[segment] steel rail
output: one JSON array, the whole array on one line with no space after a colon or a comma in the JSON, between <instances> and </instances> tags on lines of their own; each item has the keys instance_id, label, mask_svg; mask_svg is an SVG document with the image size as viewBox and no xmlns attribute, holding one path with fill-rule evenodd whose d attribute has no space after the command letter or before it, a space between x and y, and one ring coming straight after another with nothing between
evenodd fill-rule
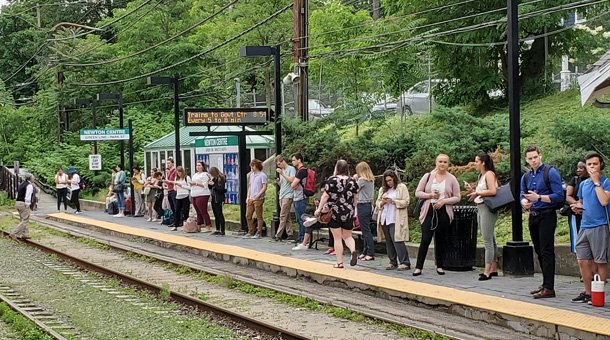
<instances>
[{"instance_id":1,"label":"steel rail","mask_svg":"<svg viewBox=\"0 0 610 340\"><path fill-rule=\"evenodd\" d=\"M26 318L32 322L43 331L52 337L56 340L67 340L67 339L39 320L34 316L14 303L7 297L0 293L0 300L8 305L12 309L22 315Z\"/></svg>"},{"instance_id":2,"label":"steel rail","mask_svg":"<svg viewBox=\"0 0 610 340\"><path fill-rule=\"evenodd\" d=\"M310 338L272 325L203 301L199 299L183 294L176 292L170 291L169 299L176 302L193 308L197 310L214 314L234 321L256 331L288 340L310 340ZM96 272L103 275L112 277L128 285L135 286L153 293L159 296L164 289L162 287L152 284L129 275L118 272L113 270L78 258L28 239L22 239L21 241L31 246L56 256L75 265L80 268ZM3 236L9 236L8 232L2 231Z\"/></svg>"}]
</instances>

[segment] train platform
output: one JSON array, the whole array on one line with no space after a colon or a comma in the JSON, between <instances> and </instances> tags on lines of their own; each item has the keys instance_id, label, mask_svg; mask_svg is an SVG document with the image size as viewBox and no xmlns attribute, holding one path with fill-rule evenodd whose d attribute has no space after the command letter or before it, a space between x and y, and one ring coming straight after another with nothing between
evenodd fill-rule
<instances>
[{"instance_id":1,"label":"train platform","mask_svg":"<svg viewBox=\"0 0 610 340\"><path fill-rule=\"evenodd\" d=\"M541 284L542 278L540 274L528 277L498 277L482 282L477 280L480 270L461 272L446 271L446 275L437 275L433 261L427 261L422 276L412 277L412 270L401 272L384 270L388 262L386 257L378 255L374 261L359 261L355 267L348 266L349 256L345 255L345 269L336 269L332 267L336 260L335 256L325 255L326 246L322 244L319 249L292 251L293 243L284 241L276 242L270 238L254 239L243 239L237 235L215 236L208 233L187 233L172 231L157 222L146 222L144 218L125 217L117 218L100 211L86 211L79 215L63 213L41 209L36 215L67 224L132 239L136 238L167 247L186 251L219 260L230 261L236 264L250 266L294 277L305 277L322 284L337 285L381 296L402 299L407 303L427 306L463 316L511 328L520 333L527 333L541 337L561 339L591 339L610 338L610 299L605 308L570 302L582 289L582 284L576 277L556 276L556 298L534 300L528 292ZM415 262L414 254L410 254L413 267Z\"/></svg>"}]
</instances>

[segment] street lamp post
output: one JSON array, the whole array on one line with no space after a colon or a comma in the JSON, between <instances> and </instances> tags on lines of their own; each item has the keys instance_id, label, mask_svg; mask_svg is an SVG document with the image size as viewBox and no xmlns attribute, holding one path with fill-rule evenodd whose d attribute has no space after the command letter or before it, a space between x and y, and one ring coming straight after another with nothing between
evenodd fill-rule
<instances>
[{"instance_id":1,"label":"street lamp post","mask_svg":"<svg viewBox=\"0 0 610 340\"><path fill-rule=\"evenodd\" d=\"M276 156L282 154L281 111L282 103L281 88L282 84L280 76L281 69L280 46L276 45L277 46L245 46L240 49L240 57L274 56L274 85L275 95L274 120L274 132ZM279 188L276 188L276 210L273 217L274 232L278 230L279 224L280 205L279 198Z\"/></svg>"},{"instance_id":2,"label":"street lamp post","mask_svg":"<svg viewBox=\"0 0 610 340\"><path fill-rule=\"evenodd\" d=\"M152 76L147 78L147 85L172 85L174 92L174 116L175 138L175 153L174 157L176 166L182 165L181 161L180 146L180 120L179 97L179 78L176 76L172 77L158 76Z\"/></svg>"},{"instance_id":3,"label":"street lamp post","mask_svg":"<svg viewBox=\"0 0 610 340\"><path fill-rule=\"evenodd\" d=\"M98 101L103 100L111 100L117 103L119 110L119 128L124 129L124 121L123 100L122 93L98 93L96 97ZM124 141L122 139L120 142L120 162L122 169L125 169Z\"/></svg>"}]
</instances>

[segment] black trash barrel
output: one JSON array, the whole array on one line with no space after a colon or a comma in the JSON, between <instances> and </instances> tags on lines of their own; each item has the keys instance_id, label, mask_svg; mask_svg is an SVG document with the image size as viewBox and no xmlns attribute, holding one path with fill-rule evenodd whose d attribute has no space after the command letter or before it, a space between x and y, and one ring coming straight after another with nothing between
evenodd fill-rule
<instances>
[{"instance_id":1,"label":"black trash barrel","mask_svg":"<svg viewBox=\"0 0 610 340\"><path fill-rule=\"evenodd\" d=\"M477 239L477 206L453 206L454 218L447 232L436 234L435 247L440 247L444 256L442 263L444 269L456 271L469 271L473 269L475 262Z\"/></svg>"}]
</instances>

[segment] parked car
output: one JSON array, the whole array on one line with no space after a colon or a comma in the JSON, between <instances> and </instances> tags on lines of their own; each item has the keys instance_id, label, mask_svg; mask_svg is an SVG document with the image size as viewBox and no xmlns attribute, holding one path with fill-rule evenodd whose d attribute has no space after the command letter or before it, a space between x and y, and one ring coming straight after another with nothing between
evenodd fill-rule
<instances>
[{"instance_id":1,"label":"parked car","mask_svg":"<svg viewBox=\"0 0 610 340\"><path fill-rule=\"evenodd\" d=\"M313 118L314 117L318 118L327 116L334 112L334 109L326 106L318 100L316 99L308 99L308 110L309 116Z\"/></svg>"},{"instance_id":2,"label":"parked car","mask_svg":"<svg viewBox=\"0 0 610 340\"><path fill-rule=\"evenodd\" d=\"M382 98L377 100L376 102L370 110L371 112L390 111L396 112L398 103L396 99L391 96L387 94L386 95L382 95Z\"/></svg>"},{"instance_id":3,"label":"parked car","mask_svg":"<svg viewBox=\"0 0 610 340\"><path fill-rule=\"evenodd\" d=\"M397 103L397 113L410 115L415 114L429 113L435 104L434 96L431 96L432 89L442 81L439 79L432 79L430 80L425 80L417 83L401 95Z\"/></svg>"}]
</instances>

